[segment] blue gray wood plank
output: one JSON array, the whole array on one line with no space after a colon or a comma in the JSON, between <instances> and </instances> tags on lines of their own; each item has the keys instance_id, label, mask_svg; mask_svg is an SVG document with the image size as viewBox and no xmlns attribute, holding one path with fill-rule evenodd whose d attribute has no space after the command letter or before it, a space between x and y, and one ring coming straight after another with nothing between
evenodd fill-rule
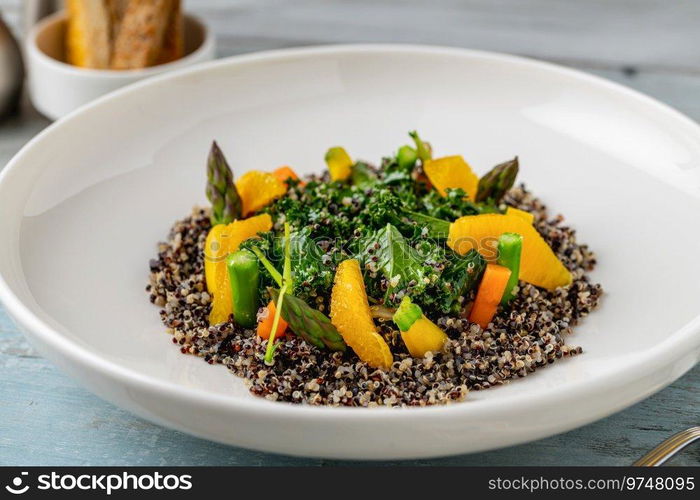
<instances>
[{"instance_id":1,"label":"blue gray wood plank","mask_svg":"<svg viewBox=\"0 0 700 500\"><path fill-rule=\"evenodd\" d=\"M509 52L557 62L615 80L649 94L700 120L700 53L696 52L700 37L696 28L700 5L695 2L666 2L662 0L589 0L585 2L557 0L444 0L437 2L413 0L189 0L185 3L212 25L219 41L219 56L298 45L356 42L407 42L440 44ZM147 423L91 395L45 360L37 356L0 307L0 465L320 465L346 463L270 455L211 443ZM662 439L683 428L700 424L700 365L666 389L627 410L575 431L521 446L472 455L408 462L420 465L562 465L629 464ZM48 122L29 109L22 115L0 123L0 167ZM19 30L21 0L0 0L0 12ZM673 464L700 464L700 446L686 450Z\"/></svg>"}]
</instances>

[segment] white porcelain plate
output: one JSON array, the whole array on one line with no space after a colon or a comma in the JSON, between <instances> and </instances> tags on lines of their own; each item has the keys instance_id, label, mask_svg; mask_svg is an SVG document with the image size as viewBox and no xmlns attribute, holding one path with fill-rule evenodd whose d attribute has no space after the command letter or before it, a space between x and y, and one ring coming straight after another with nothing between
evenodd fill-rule
<instances>
[{"instance_id":1,"label":"white porcelain plate","mask_svg":"<svg viewBox=\"0 0 700 500\"><path fill-rule=\"evenodd\" d=\"M231 58L137 84L106 97L61 120L30 142L4 169L0 182L0 299L38 350L97 394L154 422L224 443L287 454L350 458L412 458L462 453L510 445L565 431L618 411L667 385L697 363L700 352L700 238L696 227L700 206L700 127L662 104L615 84L560 67L509 56L452 49L403 46L342 46L288 50ZM158 312L145 295L149 259L174 220L188 214L192 205L204 203L205 160L212 138L220 142L237 174L251 168L270 169L286 163L302 172L323 169L323 154L328 146L341 144L356 157L375 160L405 143L410 129L418 129L440 154L463 154L479 173L516 154L521 158L521 179L556 212L561 212L598 255L600 264L594 275L607 292L601 308L579 325L570 341L583 347L584 355L554 365L504 387L471 394L465 403L424 409L345 409L296 406L257 399L247 393L242 381L222 368L179 353L160 324Z\"/></svg>"}]
</instances>

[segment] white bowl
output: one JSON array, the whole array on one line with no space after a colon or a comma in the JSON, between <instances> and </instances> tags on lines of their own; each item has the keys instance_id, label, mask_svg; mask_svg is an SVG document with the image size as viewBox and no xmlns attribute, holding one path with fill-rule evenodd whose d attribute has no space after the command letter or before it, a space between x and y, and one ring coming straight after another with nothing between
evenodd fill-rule
<instances>
[{"instance_id":1,"label":"white bowl","mask_svg":"<svg viewBox=\"0 0 700 500\"><path fill-rule=\"evenodd\" d=\"M402 46L342 46L288 50L236 57L140 83L99 100L55 124L31 141L1 173L0 187L0 300L38 350L95 393L152 421L213 440L266 451L340 458L400 458L445 455L502 447L562 432L611 414L659 390L693 366L700 356L700 241L695 226L700 207L700 127L676 111L624 87L568 69L515 57L454 49ZM341 143L356 157L374 160L407 142L406 131L416 128L440 154L463 154L479 172L517 153L521 160L521 179L557 213L561 211L600 257L594 276L608 292L601 307L578 327L570 342L583 346L584 354L497 389L470 393L468 401L444 407L409 409L344 409L272 403L249 395L242 381L224 369L181 354L166 333L144 291L150 259L173 221L187 214L193 204L204 203L205 161L212 138L220 142L237 174L251 168L268 169L287 163L302 172L321 170L326 147Z\"/></svg>"},{"instance_id":2,"label":"white bowl","mask_svg":"<svg viewBox=\"0 0 700 500\"><path fill-rule=\"evenodd\" d=\"M67 19L65 12L59 12L43 20L32 29L27 37L26 52L29 80L29 93L34 106L43 114L52 119L58 119L85 104L107 93L142 79L213 59L215 55L215 45L214 36L199 19L189 14L185 14L185 56L173 62L138 70L98 70L81 68L65 63L65 34Z\"/></svg>"}]
</instances>

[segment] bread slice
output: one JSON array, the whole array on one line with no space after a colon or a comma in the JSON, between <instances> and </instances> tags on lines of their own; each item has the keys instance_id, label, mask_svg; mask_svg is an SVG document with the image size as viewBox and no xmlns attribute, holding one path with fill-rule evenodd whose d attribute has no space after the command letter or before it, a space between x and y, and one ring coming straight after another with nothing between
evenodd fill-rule
<instances>
[{"instance_id":1,"label":"bread slice","mask_svg":"<svg viewBox=\"0 0 700 500\"><path fill-rule=\"evenodd\" d=\"M123 18L114 45L114 50L111 63L112 69L135 69L154 65L160 56L166 30L171 13L176 4L176 0L130 0Z\"/></svg>"},{"instance_id":2,"label":"bread slice","mask_svg":"<svg viewBox=\"0 0 700 500\"><path fill-rule=\"evenodd\" d=\"M112 45L116 39L124 16L130 0L106 0L107 2L110 15L111 30L111 41Z\"/></svg>"},{"instance_id":3,"label":"bread slice","mask_svg":"<svg viewBox=\"0 0 700 500\"><path fill-rule=\"evenodd\" d=\"M180 0L174 0L172 9L169 16L167 27L165 32L161 52L155 64L161 64L171 62L184 56L184 20Z\"/></svg>"},{"instance_id":4,"label":"bread slice","mask_svg":"<svg viewBox=\"0 0 700 500\"><path fill-rule=\"evenodd\" d=\"M109 11L106 0L66 0L66 6L69 14L66 41L66 56L69 63L81 67L97 69L105 69L110 67L111 43L111 25Z\"/></svg>"}]
</instances>

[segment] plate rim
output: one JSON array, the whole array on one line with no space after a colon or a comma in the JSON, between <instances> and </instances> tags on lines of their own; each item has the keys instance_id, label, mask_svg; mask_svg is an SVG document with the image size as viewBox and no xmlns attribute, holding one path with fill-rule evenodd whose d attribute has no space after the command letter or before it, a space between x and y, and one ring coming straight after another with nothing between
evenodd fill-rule
<instances>
[{"instance_id":1,"label":"plate rim","mask_svg":"<svg viewBox=\"0 0 700 500\"><path fill-rule=\"evenodd\" d=\"M408 419L431 419L435 413L449 414L454 417L467 412L473 417L486 416L516 404L545 408L551 404L560 405L570 400L576 400L609 387L607 383L614 376L617 384L635 380L654 369L667 365L700 348L700 314L658 344L654 350L645 352L601 375L596 375L587 380L573 382L534 394L516 394L504 399L493 398L472 404L466 403L441 406L408 408L355 408L300 405L268 401L262 398L235 398L182 386L131 369L109 360L61 334L39 318L16 296L0 272L0 300L11 317L52 349L56 350L66 359L81 366L83 370L94 371L124 386L136 385L142 390L154 391L169 398L254 416L270 416L270 410L287 414L286 418L297 417L321 419L390 419L399 423ZM676 109L636 90L600 77L545 61L496 52L441 46L413 44L338 44L278 49L228 57L154 76L119 89L83 106L50 125L25 144L11 159L0 173L0 193L4 190L26 155L47 137L61 130L63 125L101 108L105 104L139 92L142 87L158 86L162 82L197 73L203 74L220 67L239 67L253 64L312 57L316 55L351 54L412 53L486 60L529 67L534 70L554 73L617 93L621 96L641 103L691 129L700 139L700 125ZM637 392L635 399L622 407L627 406L661 389L679 377L698 361L696 353L694 362L681 372L673 374L666 383ZM599 411L586 421L592 421L618 410Z\"/></svg>"}]
</instances>

